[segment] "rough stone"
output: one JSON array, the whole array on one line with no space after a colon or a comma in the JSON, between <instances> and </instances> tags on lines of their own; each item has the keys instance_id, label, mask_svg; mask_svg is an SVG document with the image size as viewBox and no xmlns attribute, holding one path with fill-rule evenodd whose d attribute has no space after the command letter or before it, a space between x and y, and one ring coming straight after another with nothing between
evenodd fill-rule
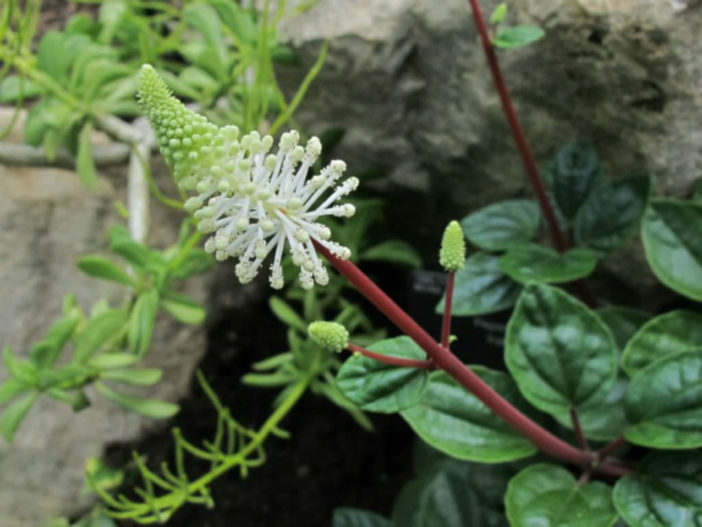
<instances>
[{"instance_id":1,"label":"rough stone","mask_svg":"<svg viewBox=\"0 0 702 527\"><path fill-rule=\"evenodd\" d=\"M283 37L299 51L306 66L312 63L324 38L331 43L328 61L296 116L311 133L341 127L346 133L334 154L348 160L352 170L384 173L392 184L443 194L450 188L449 200L457 211L466 211L494 200L529 193L524 174L492 84L466 0L320 0L313 9L287 22ZM628 0L524 0L510 3L509 23L533 23L545 29L547 37L528 48L498 52L505 76L535 155L541 167L566 141L576 138L592 140L613 176L649 169L656 177L656 187L661 192L677 194L688 192L691 182L702 175L702 82L702 44L699 39L702 11L700 1ZM283 80L292 88L299 80L299 73L283 72ZM487 16L498 1L481 1Z\"/></svg>"},{"instance_id":2,"label":"rough stone","mask_svg":"<svg viewBox=\"0 0 702 527\"><path fill-rule=\"evenodd\" d=\"M107 228L123 221L115 212L114 203L124 199L124 169L116 170L111 179L101 175L97 191L86 190L74 172L58 169L13 167L0 165L2 185L0 196L0 344L24 356L32 343L40 338L59 314L64 294L73 293L86 311L100 298L107 298L117 305L123 298L124 290L83 274L74 265L80 255L104 251L107 244ZM92 391L88 392L92 405L82 412L74 413L64 404L47 398L40 399L21 427L13 444L0 443L0 526L5 527L44 527L52 517L75 514L89 505L90 498L82 495L84 462L88 457L100 455L108 444L134 440L150 429L166 424L128 413ZM151 389L139 392L159 399L176 401L186 394L194 368L205 349L205 330L201 327L185 327L165 315L158 320L152 347L143 365L164 369L164 380ZM152 247L165 247L175 240L179 218L154 202L152 209ZM198 277L187 280L184 291L202 302L206 296L209 280ZM0 383L8 375L0 366Z\"/></svg>"}]
</instances>

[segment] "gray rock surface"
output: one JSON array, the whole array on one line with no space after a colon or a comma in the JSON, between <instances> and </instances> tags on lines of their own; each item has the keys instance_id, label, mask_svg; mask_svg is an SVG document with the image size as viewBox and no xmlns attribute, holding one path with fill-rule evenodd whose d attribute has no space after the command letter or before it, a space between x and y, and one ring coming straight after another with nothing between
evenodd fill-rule
<instances>
[{"instance_id":1,"label":"gray rock surface","mask_svg":"<svg viewBox=\"0 0 702 527\"><path fill-rule=\"evenodd\" d=\"M312 62L323 39L330 39L330 55L322 74L313 85L297 117L312 133L339 126L347 131L335 154L347 160L354 171L370 169L386 173L393 184L434 192L448 184L456 210L466 211L493 200L528 193L524 174L492 84L466 0L321 0L313 9L287 22L283 36L299 50L307 66ZM523 0L510 3L509 23L533 23L545 29L547 38L525 49L498 52L505 76L538 162L543 165L561 145L574 138L587 138L595 144L611 174L620 175L647 168L655 174L657 188L662 192L680 194L688 191L692 181L702 175L702 42L698 37L702 22L702 5L696 0ZM481 1L487 17L498 1ZM288 72L284 79L293 87L300 77Z\"/></svg>"},{"instance_id":2,"label":"gray rock surface","mask_svg":"<svg viewBox=\"0 0 702 527\"><path fill-rule=\"evenodd\" d=\"M123 221L115 212L114 204L117 199L124 201L124 169L115 170L112 179L101 176L97 191L86 190L73 172L61 169L9 167L0 164L0 300L0 346L9 346L21 356L32 343L40 338L59 314L64 294L73 293L86 311L99 299L105 297L118 304L123 297L123 289L89 277L78 270L74 264L80 255L105 250L107 228ZM88 457L100 455L107 444L134 440L151 428L165 424L128 413L93 392L89 393L93 406L76 414L65 405L50 399L43 399L32 409L11 446L0 440L0 527L44 527L53 516L74 514L89 504L89 498L81 495L84 464ZM164 369L164 379L152 389L141 393L175 402L186 394L194 368L205 349L205 333L203 327L186 327L164 316L158 322L153 344L144 365ZM179 219L154 202L153 207L151 246L164 247L174 242ZM206 279L194 278L187 281L187 293L203 301L208 287ZM0 366L0 382L7 376ZM0 126L5 122L1 113Z\"/></svg>"}]
</instances>

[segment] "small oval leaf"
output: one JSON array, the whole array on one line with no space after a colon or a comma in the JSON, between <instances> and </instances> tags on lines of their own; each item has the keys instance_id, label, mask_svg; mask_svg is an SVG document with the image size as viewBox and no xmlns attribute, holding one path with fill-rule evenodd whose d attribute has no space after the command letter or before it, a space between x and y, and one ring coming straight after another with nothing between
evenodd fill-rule
<instances>
[{"instance_id":1,"label":"small oval leaf","mask_svg":"<svg viewBox=\"0 0 702 527\"><path fill-rule=\"evenodd\" d=\"M529 242L534 238L538 230L541 218L537 203L532 200L506 200L483 208L463 218L460 223L466 237L475 246L488 251L498 251L505 250L514 245Z\"/></svg>"},{"instance_id":2,"label":"small oval leaf","mask_svg":"<svg viewBox=\"0 0 702 527\"><path fill-rule=\"evenodd\" d=\"M573 248L563 253L559 253L548 247L535 244L525 244L510 248L500 260L500 269L515 280L522 283L534 282L547 283L558 283L569 282L587 276L594 270L597 263L597 258L595 253L587 249L579 248Z\"/></svg>"}]
</instances>

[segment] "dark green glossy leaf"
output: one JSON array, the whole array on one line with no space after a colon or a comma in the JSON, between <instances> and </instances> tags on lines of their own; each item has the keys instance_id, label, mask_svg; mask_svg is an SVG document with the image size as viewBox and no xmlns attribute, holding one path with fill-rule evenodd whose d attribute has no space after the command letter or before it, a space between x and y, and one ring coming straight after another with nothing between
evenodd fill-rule
<instances>
[{"instance_id":1,"label":"dark green glossy leaf","mask_svg":"<svg viewBox=\"0 0 702 527\"><path fill-rule=\"evenodd\" d=\"M413 480L403 488L393 508L393 522L394 526L413 527L461 527L477 525L488 527L495 524L485 522L478 498L467 483L465 476L455 471L443 469L433 471Z\"/></svg>"},{"instance_id":2,"label":"dark green glossy leaf","mask_svg":"<svg viewBox=\"0 0 702 527\"><path fill-rule=\"evenodd\" d=\"M397 240L388 240L363 251L358 258L361 260L390 262L405 265L414 268L419 268L422 264L421 259L419 255L412 246L405 242Z\"/></svg>"},{"instance_id":3,"label":"dark green glossy leaf","mask_svg":"<svg viewBox=\"0 0 702 527\"><path fill-rule=\"evenodd\" d=\"M559 283L572 281L589 275L594 269L597 263L597 258L595 253L587 249L579 248L573 248L563 253L559 253L548 247L535 244L526 244L513 247L500 259L500 267L502 271L518 282L526 283L530 282L551 283Z\"/></svg>"},{"instance_id":4,"label":"dark green glossy leaf","mask_svg":"<svg viewBox=\"0 0 702 527\"><path fill-rule=\"evenodd\" d=\"M563 147L551 162L546 170L545 177L555 201L559 212L569 220L574 217L579 207L583 204L601 176L601 165L596 153L590 144L582 142L572 142Z\"/></svg>"},{"instance_id":5,"label":"dark green glossy leaf","mask_svg":"<svg viewBox=\"0 0 702 527\"><path fill-rule=\"evenodd\" d=\"M364 410L385 413L394 413L411 407L420 400L426 388L428 377L427 370L423 369L392 366L358 354L354 354L346 360L337 375L337 386L346 397ZM377 342L369 347L370 351L389 356L417 360L426 360L426 354L411 338L404 336Z\"/></svg>"},{"instance_id":6,"label":"dark green glossy leaf","mask_svg":"<svg viewBox=\"0 0 702 527\"><path fill-rule=\"evenodd\" d=\"M631 426L625 433L626 438L633 443L654 448L676 449L702 447L702 347L696 350L683 352L658 360L638 372L631 380L626 397L626 414Z\"/></svg>"},{"instance_id":7,"label":"dark green glossy leaf","mask_svg":"<svg viewBox=\"0 0 702 527\"><path fill-rule=\"evenodd\" d=\"M519 25L510 27L501 27L498 29L497 36L493 38L492 42L494 46L504 49L509 49L523 47L533 43L544 37L545 33L541 28L529 25Z\"/></svg>"},{"instance_id":8,"label":"dark green glossy leaf","mask_svg":"<svg viewBox=\"0 0 702 527\"><path fill-rule=\"evenodd\" d=\"M664 284L679 293L695 300L702 300L702 227L702 204L669 199L654 199L650 204L644 217L641 233L648 262L656 275Z\"/></svg>"},{"instance_id":9,"label":"dark green glossy leaf","mask_svg":"<svg viewBox=\"0 0 702 527\"><path fill-rule=\"evenodd\" d=\"M332 523L332 527L391 527L390 521L375 513L369 511L347 507L343 507L334 509Z\"/></svg>"},{"instance_id":10,"label":"dark green glossy leaf","mask_svg":"<svg viewBox=\"0 0 702 527\"><path fill-rule=\"evenodd\" d=\"M570 407L584 408L598 404L609 394L617 374L617 364L618 360L615 341L611 332L595 313L586 306L560 289L544 285L533 284L526 287L508 324L506 336L505 358L506 364L523 395L537 408L557 415L568 411Z\"/></svg>"},{"instance_id":11,"label":"dark green glossy leaf","mask_svg":"<svg viewBox=\"0 0 702 527\"><path fill-rule=\"evenodd\" d=\"M131 311L129 322L129 327L127 335L129 348L131 352L140 357L144 356L148 350L151 340L159 303L159 298L158 291L151 289L141 293L138 297Z\"/></svg>"},{"instance_id":12,"label":"dark green glossy leaf","mask_svg":"<svg viewBox=\"0 0 702 527\"><path fill-rule=\"evenodd\" d=\"M188 324L199 324L205 319L206 313L204 307L187 296L173 291L168 291L162 296L161 305L168 313L181 322Z\"/></svg>"},{"instance_id":13,"label":"dark green glossy leaf","mask_svg":"<svg viewBox=\"0 0 702 527\"><path fill-rule=\"evenodd\" d=\"M93 189L97 187L97 173L93 159L91 142L92 122L87 120L80 132L78 139L78 149L76 159L76 170L82 183L88 188Z\"/></svg>"},{"instance_id":14,"label":"dark green glossy leaf","mask_svg":"<svg viewBox=\"0 0 702 527\"><path fill-rule=\"evenodd\" d=\"M697 453L656 452L649 455L641 465L639 472L624 477L618 480L614 488L613 499L618 512L630 527L698 527L702 518L702 457Z\"/></svg>"},{"instance_id":15,"label":"dark green glossy leaf","mask_svg":"<svg viewBox=\"0 0 702 527\"><path fill-rule=\"evenodd\" d=\"M421 401L416 405L402 412L402 416L422 439L435 448L455 458L488 463L495 463L523 458L534 454L536 450L532 443L523 437L496 415L479 400L446 374L442 372L433 372L430 376L429 384ZM513 382L506 374L475 365L472 370L509 401L524 409L526 405L520 396Z\"/></svg>"},{"instance_id":16,"label":"dark green glossy leaf","mask_svg":"<svg viewBox=\"0 0 702 527\"><path fill-rule=\"evenodd\" d=\"M680 352L696 348L702 348L702 315L690 311L678 310L663 314L649 321L633 336L624 350L621 360L622 367L630 377L650 364L658 360Z\"/></svg>"},{"instance_id":17,"label":"dark green glossy leaf","mask_svg":"<svg viewBox=\"0 0 702 527\"><path fill-rule=\"evenodd\" d=\"M455 274L455 280L452 312L453 316L472 316L502 311L514 305L521 291L521 285L515 282L500 270L499 263L501 257L479 252L472 255L468 258L464 267ZM436 313L442 313L444 309L444 297L436 307Z\"/></svg>"},{"instance_id":18,"label":"dark green glossy leaf","mask_svg":"<svg viewBox=\"0 0 702 527\"><path fill-rule=\"evenodd\" d=\"M12 442L21 423L39 396L39 392L34 392L25 395L8 406L4 410L0 416L0 431L7 442Z\"/></svg>"},{"instance_id":19,"label":"dark green glossy leaf","mask_svg":"<svg viewBox=\"0 0 702 527\"><path fill-rule=\"evenodd\" d=\"M107 280L119 283L132 287L136 285L135 280L126 273L121 267L109 260L99 255L86 255L79 259L77 265L81 270L90 276Z\"/></svg>"},{"instance_id":20,"label":"dark green glossy leaf","mask_svg":"<svg viewBox=\"0 0 702 527\"><path fill-rule=\"evenodd\" d=\"M574 224L574 237L577 245L584 245L596 250L605 252L613 250L628 240L635 232L646 207L650 189L650 180L648 176L617 180L595 188L582 206L578 209Z\"/></svg>"},{"instance_id":21,"label":"dark green glossy leaf","mask_svg":"<svg viewBox=\"0 0 702 527\"><path fill-rule=\"evenodd\" d=\"M630 339L651 316L646 312L626 307L616 306L607 306L597 310L597 313L605 324L610 328L615 338L619 350L623 350Z\"/></svg>"},{"instance_id":22,"label":"dark green glossy leaf","mask_svg":"<svg viewBox=\"0 0 702 527\"><path fill-rule=\"evenodd\" d=\"M540 214L538 206L533 200L506 200L483 208L467 216L460 221L464 233L470 242L477 247L489 251L498 251L505 250L513 245L527 242L533 239L538 230L540 222Z\"/></svg>"},{"instance_id":23,"label":"dark green glossy leaf","mask_svg":"<svg viewBox=\"0 0 702 527\"><path fill-rule=\"evenodd\" d=\"M132 396L117 392L108 387L100 381L95 384L96 389L105 397L115 403L133 412L155 419L169 418L176 414L179 410L179 406L169 402Z\"/></svg>"},{"instance_id":24,"label":"dark green glossy leaf","mask_svg":"<svg viewBox=\"0 0 702 527\"><path fill-rule=\"evenodd\" d=\"M510 481L505 499L506 508L511 527L610 527L617 521L617 514L612 503L612 489L604 483L598 482L578 484L572 474L564 468L543 463L539 463L524 469Z\"/></svg>"},{"instance_id":25,"label":"dark green glossy leaf","mask_svg":"<svg viewBox=\"0 0 702 527\"><path fill-rule=\"evenodd\" d=\"M608 441L621 435L628 425L626 418L624 402L629 382L623 378L619 378L614 383L609 393L601 403L580 410L578 414L581 427L587 438L598 441ZM553 415L562 425L572 430L573 426L570 412L564 412Z\"/></svg>"}]
</instances>

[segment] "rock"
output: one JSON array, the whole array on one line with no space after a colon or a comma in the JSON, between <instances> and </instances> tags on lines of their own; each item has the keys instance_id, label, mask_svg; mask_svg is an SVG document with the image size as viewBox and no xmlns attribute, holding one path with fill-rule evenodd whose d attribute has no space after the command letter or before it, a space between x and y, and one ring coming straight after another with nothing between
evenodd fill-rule
<instances>
[{"instance_id":1,"label":"rock","mask_svg":"<svg viewBox=\"0 0 702 527\"><path fill-rule=\"evenodd\" d=\"M313 62L323 39L330 39L330 54L321 75L313 84L296 118L308 131L318 133L334 126L347 132L334 154L345 159L355 173L369 170L387 174L389 183L433 193L461 214L495 200L529 193L523 170L495 92L466 0L321 0L311 10L286 22L282 37L299 51L307 67ZM643 170L654 172L658 191L682 195L702 173L702 103L702 44L699 38L702 17L699 1L581 0L527 0L510 4L509 23L532 23L546 29L546 38L527 48L499 52L501 64L525 130L540 167L566 142L577 137L591 140L603 158L609 173L615 176ZM282 80L292 90L299 82L301 73L282 71ZM498 2L482 1L487 17Z\"/></svg>"},{"instance_id":2,"label":"rock","mask_svg":"<svg viewBox=\"0 0 702 527\"><path fill-rule=\"evenodd\" d=\"M124 199L124 168L116 170L111 180L101 175L97 191L87 190L73 172L61 169L12 167L0 165L0 177L3 187L0 197L0 324L0 346L10 346L18 355L25 355L30 345L40 338L59 314L64 294L73 293L86 311L100 298L109 298L115 305L123 299L124 289L89 277L76 269L75 262L83 254L104 251L107 244L107 228L124 221L115 213L114 202ZM81 495L85 459L100 455L108 444L135 440L150 429L168 424L130 414L89 390L92 407L75 414L64 404L45 397L34 407L20 429L12 446L0 441L0 522L3 527L44 527L52 517L74 515L88 506L91 498ZM186 327L165 315L158 320L153 343L144 365L164 369L164 379L151 390L139 392L159 399L177 401L186 394L195 367L205 349L206 341L204 327ZM180 215L167 212L158 203L152 203L151 246L164 247L175 241ZM203 302L209 286L206 278L196 277L188 280L184 292ZM0 382L7 377L4 367L0 367ZM3 113L0 117L0 128L5 121Z\"/></svg>"}]
</instances>

